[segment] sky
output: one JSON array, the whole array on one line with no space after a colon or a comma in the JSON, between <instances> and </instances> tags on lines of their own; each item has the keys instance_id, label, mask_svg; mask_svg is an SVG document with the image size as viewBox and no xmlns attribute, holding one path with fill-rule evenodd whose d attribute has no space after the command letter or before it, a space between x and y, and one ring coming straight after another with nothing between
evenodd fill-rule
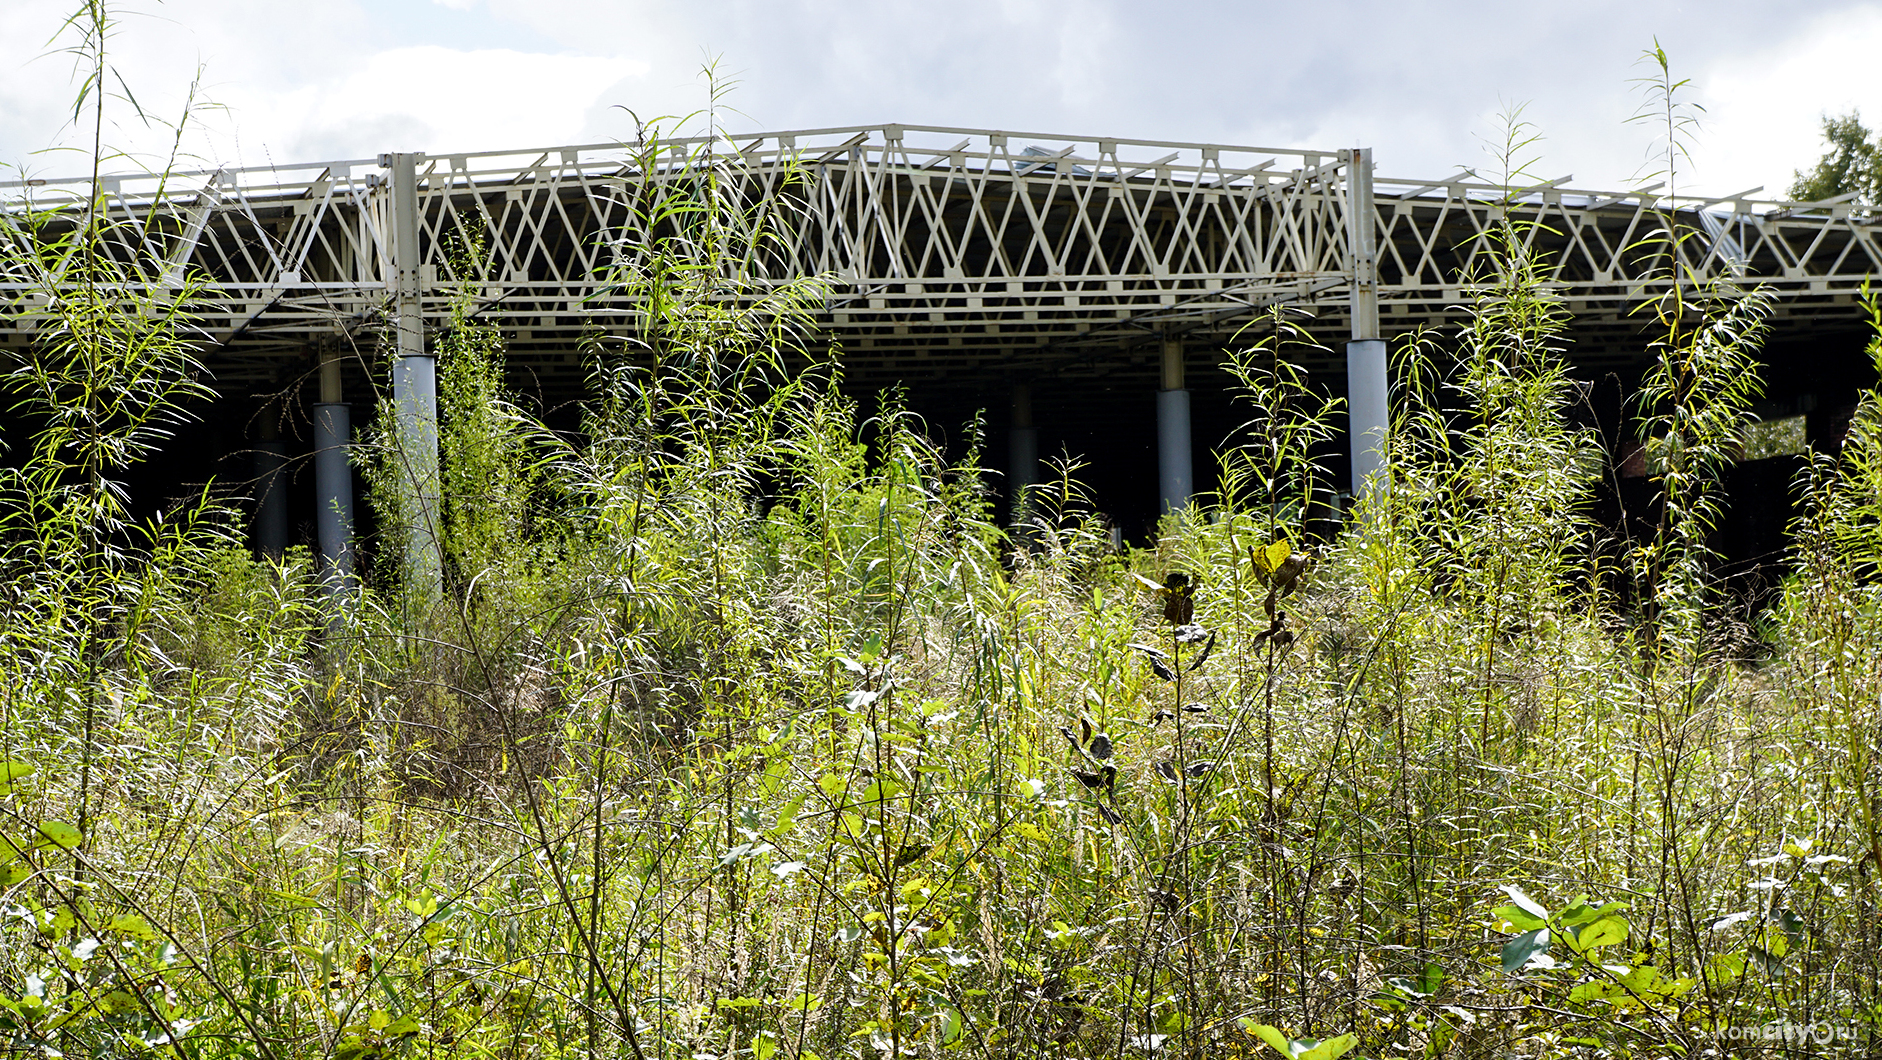
<instances>
[{"instance_id":1,"label":"sky","mask_svg":"<svg viewBox=\"0 0 1882 1060\"><path fill-rule=\"evenodd\" d=\"M1760 186L1773 198L1822 153L1819 118L1861 107L1882 126L1882 0L1532 3L1212 0L324 0L139 0L121 5L109 50L115 70L144 111L174 119L195 81L201 107L181 142L192 166L371 158L388 151L456 152L619 141L633 133L629 110L644 117L692 112L706 103L700 68L713 59L733 86L727 126L742 132L895 123L1309 149L1372 146L1381 175L1442 178L1464 167L1495 169L1485 144L1500 142L1512 109L1539 135L1532 174L1597 189L1624 189L1653 165L1654 129L1628 120L1647 100L1633 80L1657 72L1640 58L1658 40L1687 101L1703 108L1681 185L1722 196ZM41 177L85 172L85 158L43 149L85 142L70 121L76 84L57 32L75 0L5 0L7 32L0 34L0 162ZM168 152L171 133L141 124L130 104L115 104L105 139L146 161Z\"/></svg>"}]
</instances>

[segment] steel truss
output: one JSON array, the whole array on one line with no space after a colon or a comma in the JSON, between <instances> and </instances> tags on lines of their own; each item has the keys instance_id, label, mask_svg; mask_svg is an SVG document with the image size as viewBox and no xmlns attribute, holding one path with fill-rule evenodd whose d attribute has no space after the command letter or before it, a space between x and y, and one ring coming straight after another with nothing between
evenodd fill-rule
<instances>
[{"instance_id":1,"label":"steel truss","mask_svg":"<svg viewBox=\"0 0 1882 1060\"><path fill-rule=\"evenodd\" d=\"M992 369L1090 375L1169 335L1200 345L1223 343L1262 308L1284 302L1308 310L1328 333L1367 330L1348 314L1374 288L1383 335L1453 315L1491 259L1483 235L1505 217L1515 218L1544 263L1547 284L1576 316L1581 357L1638 351L1636 305L1666 290L1673 253L1684 276L1731 286L1768 285L1783 315L1838 322L1854 319L1861 285L1882 266L1878 218L1846 200L1816 203L1666 195L1657 187L1610 193L1570 189L1563 180L1514 191L1467 171L1437 182L1374 177L1365 151L1306 151L892 125L719 137L710 144L714 169L742 201L789 199L801 215L786 241L762 263L763 280L823 273L834 283L825 321L861 380L974 378ZM389 166L408 156L105 179L101 192L136 254L163 263L162 283L178 284L188 269L208 279L203 320L222 380L261 382L311 346L342 336L373 336L392 315L401 273L426 322L440 322L455 294L469 289L481 317L504 328L516 360L548 379L580 372L575 344L584 333L629 333L633 307L612 291L611 277L635 252L629 200L637 183L669 179L706 140L664 142L660 162L620 144L414 157L416 247L402 246ZM0 202L70 215L88 199L87 179L0 183ZM37 325L28 277L3 277L18 309L0 322L0 340L23 344ZM1672 248L1647 238L1670 222L1697 235ZM1356 218L1371 221L1370 254Z\"/></svg>"}]
</instances>

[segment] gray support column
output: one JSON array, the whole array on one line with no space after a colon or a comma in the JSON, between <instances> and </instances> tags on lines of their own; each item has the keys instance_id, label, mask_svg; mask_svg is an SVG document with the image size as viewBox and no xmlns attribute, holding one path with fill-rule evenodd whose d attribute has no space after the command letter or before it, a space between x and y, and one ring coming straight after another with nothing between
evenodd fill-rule
<instances>
[{"instance_id":1,"label":"gray support column","mask_svg":"<svg viewBox=\"0 0 1882 1060\"><path fill-rule=\"evenodd\" d=\"M1390 420L1386 345L1380 333L1372 150L1362 147L1347 152L1347 173L1349 248L1353 269L1349 293L1351 316L1351 339L1346 346L1348 383L1349 438L1352 467L1351 491L1355 498L1362 496L1372 483L1385 488L1383 448Z\"/></svg>"},{"instance_id":2,"label":"gray support column","mask_svg":"<svg viewBox=\"0 0 1882 1060\"><path fill-rule=\"evenodd\" d=\"M1193 491L1193 465L1192 461L1189 392L1185 387L1184 350L1181 340L1165 339L1161 351L1161 387L1157 396L1158 449L1159 486L1163 512L1179 510L1190 502Z\"/></svg>"},{"instance_id":3,"label":"gray support column","mask_svg":"<svg viewBox=\"0 0 1882 1060\"><path fill-rule=\"evenodd\" d=\"M263 408L259 428L260 438L253 443L253 474L256 502L254 526L254 540L257 554L277 559L284 553L287 542L286 492L281 472L286 463L286 445L279 437L278 421L273 408Z\"/></svg>"},{"instance_id":4,"label":"gray support column","mask_svg":"<svg viewBox=\"0 0 1882 1060\"><path fill-rule=\"evenodd\" d=\"M314 407L314 456L316 491L316 534L323 576L329 592L338 595L350 592L354 573L352 480L348 447L350 440L350 406L343 402L338 351L328 350L320 367L321 402Z\"/></svg>"},{"instance_id":5,"label":"gray support column","mask_svg":"<svg viewBox=\"0 0 1882 1060\"><path fill-rule=\"evenodd\" d=\"M1037 456L1037 436L1033 416L1030 387L1022 382L1012 385L1011 400L1011 425L1009 444L1008 490L1012 522L1017 523L1024 517L1029 489L1038 483Z\"/></svg>"},{"instance_id":6,"label":"gray support column","mask_svg":"<svg viewBox=\"0 0 1882 1060\"><path fill-rule=\"evenodd\" d=\"M400 153L381 158L392 170L393 200L393 269L397 355L393 373L393 397L397 429L397 458L405 472L405 512L409 519L404 550L404 582L408 589L435 596L442 588L442 561L439 537L440 496L435 358L425 350L420 281L421 254L416 169L422 154Z\"/></svg>"}]
</instances>

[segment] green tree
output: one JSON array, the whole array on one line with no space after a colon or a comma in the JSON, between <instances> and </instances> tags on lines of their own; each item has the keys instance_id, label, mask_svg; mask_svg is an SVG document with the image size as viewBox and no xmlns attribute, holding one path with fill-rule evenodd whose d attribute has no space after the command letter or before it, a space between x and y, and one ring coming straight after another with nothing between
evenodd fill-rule
<instances>
[{"instance_id":1,"label":"green tree","mask_svg":"<svg viewBox=\"0 0 1882 1060\"><path fill-rule=\"evenodd\" d=\"M1872 205L1882 201L1882 139L1875 138L1861 122L1858 111L1852 110L1849 114L1839 117L1823 116L1822 123L1824 140L1830 148L1809 172L1795 171L1789 194L1794 201L1812 202L1855 193L1859 202Z\"/></svg>"}]
</instances>

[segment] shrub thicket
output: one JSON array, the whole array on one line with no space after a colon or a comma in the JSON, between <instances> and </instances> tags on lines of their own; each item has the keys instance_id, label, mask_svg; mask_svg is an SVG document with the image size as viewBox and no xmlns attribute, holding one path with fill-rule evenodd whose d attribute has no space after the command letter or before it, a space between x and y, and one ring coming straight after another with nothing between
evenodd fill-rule
<instances>
[{"instance_id":1,"label":"shrub thicket","mask_svg":"<svg viewBox=\"0 0 1882 1060\"><path fill-rule=\"evenodd\" d=\"M132 526L116 485L193 397L187 291L172 300L104 213L8 216L6 270L40 295L12 309L49 320L5 380L41 423L0 493L0 1034L18 1055L720 1057L1254 1055L1747 1055L1790 1048L1771 1029L1813 1027L1852 1056L1882 1036L1878 696L1882 694L1882 396L1866 394L1842 454L1810 465L1790 581L1761 626L1770 651L1744 662L1704 550L1719 476L1744 423L1764 305L1760 294L1680 290L1663 307L1639 419L1662 490L1649 538L1615 547L1599 540L1588 509L1606 454L1571 418L1563 317L1516 227L1502 229L1463 326L1417 334L1400 346L1389 487L1363 498L1338 536L1310 551L1306 520L1327 505L1328 474L1311 459L1338 409L1294 366L1309 339L1273 317L1232 361L1251 419L1226 454L1223 492L1165 519L1156 547L1116 554L1068 470L1039 490L1019 538L994 525L976 452L951 461L889 395L867 416L840 389L839 358L805 354L820 284L754 285L789 203L739 203L707 150L661 181L626 186L634 267L616 278L642 309L634 341L587 348L594 383L579 436L552 435L501 391L501 337L459 312L441 336L443 598L382 581L335 614L309 559L251 560L223 535L233 513L206 500L176 520ZM390 537L399 531L397 437L374 433L368 460Z\"/></svg>"}]
</instances>

